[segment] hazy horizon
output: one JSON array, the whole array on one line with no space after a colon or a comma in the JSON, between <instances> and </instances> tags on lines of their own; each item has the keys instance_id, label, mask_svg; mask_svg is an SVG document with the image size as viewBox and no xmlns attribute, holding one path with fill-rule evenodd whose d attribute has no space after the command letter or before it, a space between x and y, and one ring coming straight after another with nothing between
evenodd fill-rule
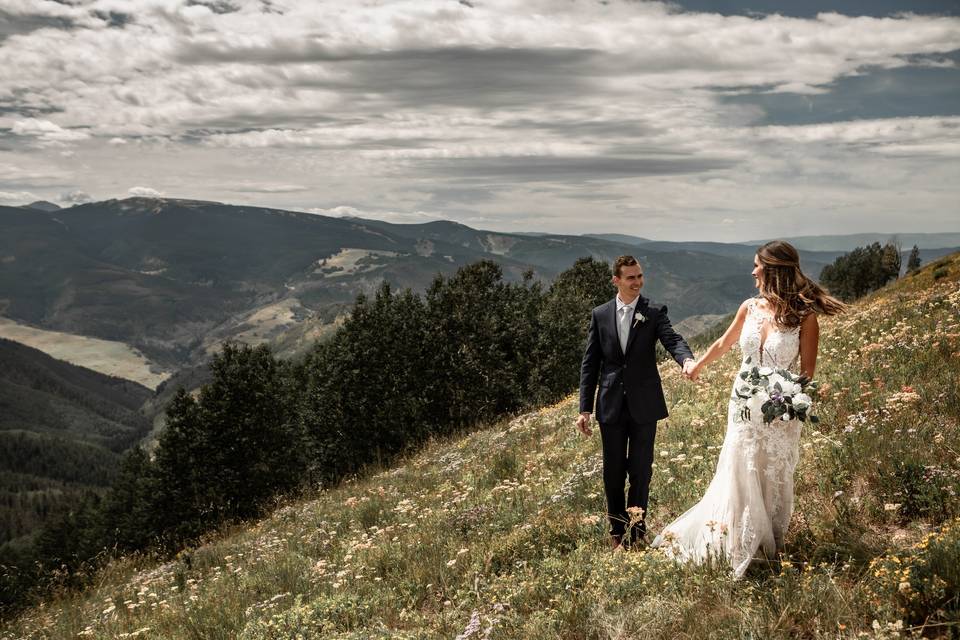
<instances>
[{"instance_id":1,"label":"hazy horizon","mask_svg":"<svg viewBox=\"0 0 960 640\"><path fill-rule=\"evenodd\" d=\"M245 0L76 0L66 2L0 1L0 204L44 199L65 205L135 195L162 195L403 222L446 219L500 232L619 233L669 240L700 238L733 243L760 236L851 234L865 229L937 232L956 227L960 149L960 8L949 0L808 3L732 0L561 2L557 0L400 0L386 4Z\"/></svg>"},{"instance_id":2,"label":"hazy horizon","mask_svg":"<svg viewBox=\"0 0 960 640\"><path fill-rule=\"evenodd\" d=\"M570 233L554 233L534 229L504 230L466 225L478 231L524 235L613 236L617 235L630 236L658 242L714 242L724 244L758 244L774 238L772 237L725 241L708 238L669 238L629 233L625 233L621 230L587 230ZM271 206L267 204L241 204L217 201L201 198L182 198L174 196L128 196L128 198L142 197L168 200L201 201L230 206L255 206L261 208L349 219L386 222L393 224L426 224L430 222L450 222L462 224L454 220L440 219L408 223L392 221L360 216L330 214ZM781 238L853 237L863 235L884 235L894 239L900 236L949 234L960 234L960 225L953 228L924 232L897 230L890 231L869 229L851 233L830 233L787 236L777 236ZM41 200L28 203L2 205L24 208L39 202L54 204L66 209L83 204L96 204L96 202L59 205L46 200ZM945 248L955 246L951 243L944 244ZM116 198L122 200L127 198Z\"/></svg>"}]
</instances>

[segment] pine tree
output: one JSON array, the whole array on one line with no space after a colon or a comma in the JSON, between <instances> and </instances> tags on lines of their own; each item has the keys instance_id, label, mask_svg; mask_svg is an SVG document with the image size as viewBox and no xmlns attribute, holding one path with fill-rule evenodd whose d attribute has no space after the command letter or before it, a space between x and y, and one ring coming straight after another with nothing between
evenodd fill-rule
<instances>
[{"instance_id":1,"label":"pine tree","mask_svg":"<svg viewBox=\"0 0 960 640\"><path fill-rule=\"evenodd\" d=\"M86 492L73 508L57 517L42 528L36 539L35 545L37 557L48 572L57 571L62 579L69 585L80 584L79 570L96 565L101 557L105 557L109 553L103 543L101 515L100 509L101 503L100 497L92 492Z\"/></svg>"},{"instance_id":2,"label":"pine tree","mask_svg":"<svg viewBox=\"0 0 960 640\"><path fill-rule=\"evenodd\" d=\"M383 283L372 301L363 296L358 297L353 312L331 342L315 350L308 365L309 377L305 410L307 428L313 439L315 471L321 481L329 481L372 462L383 462L396 453L422 440L428 435L431 425L424 420L425 359L429 354L423 304L419 297L409 291L393 294L388 283Z\"/></svg>"},{"instance_id":3,"label":"pine tree","mask_svg":"<svg viewBox=\"0 0 960 640\"><path fill-rule=\"evenodd\" d=\"M540 328L537 339L532 386L537 404L551 402L576 389L579 379L581 359L592 309L610 298L614 291L611 282L610 264L587 257L577 260L573 267L561 273L550 287L539 310Z\"/></svg>"},{"instance_id":4,"label":"pine tree","mask_svg":"<svg viewBox=\"0 0 960 640\"><path fill-rule=\"evenodd\" d=\"M160 534L154 514L157 479L155 468L146 452L141 447L137 446L126 454L121 462L119 472L104 500L101 509L104 528L104 540L107 546L122 552L136 551L147 549Z\"/></svg>"},{"instance_id":5,"label":"pine tree","mask_svg":"<svg viewBox=\"0 0 960 640\"><path fill-rule=\"evenodd\" d=\"M156 455L157 493L154 510L154 516L164 537L175 544L181 540L200 533L203 529L202 516L205 510L204 506L216 498L212 495L204 495L214 488L209 484L211 473L207 473L207 466L212 463L213 448L209 432L203 428L198 402L181 387L166 410L166 425L159 439Z\"/></svg>"},{"instance_id":6,"label":"pine tree","mask_svg":"<svg viewBox=\"0 0 960 640\"><path fill-rule=\"evenodd\" d=\"M820 275L820 282L833 294L847 301L851 301L883 286L898 276L900 268L900 252L895 243L891 242L884 246L876 242L868 246L856 248L849 253L839 257L831 264L824 267Z\"/></svg>"},{"instance_id":7,"label":"pine tree","mask_svg":"<svg viewBox=\"0 0 960 640\"><path fill-rule=\"evenodd\" d=\"M899 245L893 242L889 242L883 247L881 255L881 278L883 282L875 288L878 288L884 284L899 277L902 261L901 253Z\"/></svg>"},{"instance_id":8,"label":"pine tree","mask_svg":"<svg viewBox=\"0 0 960 640\"><path fill-rule=\"evenodd\" d=\"M228 344L211 361L212 381L201 389L199 400L195 400L180 390L167 412L168 424L157 449L158 515L164 529L176 540L191 537L225 520L255 516L261 512L268 499L279 493L293 489L302 482L307 462L307 443L292 384L293 376L290 366L275 359L266 346L253 347Z\"/></svg>"},{"instance_id":9,"label":"pine tree","mask_svg":"<svg viewBox=\"0 0 960 640\"><path fill-rule=\"evenodd\" d=\"M524 295L538 295L530 280L517 286L503 283L501 266L489 261L482 261L462 268L449 280L437 279L427 292L426 298L429 335L432 341L431 369L427 392L430 402L429 417L435 424L454 429L478 423L517 409L526 401L524 372L534 344L527 339L537 334L537 314L524 304Z\"/></svg>"},{"instance_id":10,"label":"pine tree","mask_svg":"<svg viewBox=\"0 0 960 640\"><path fill-rule=\"evenodd\" d=\"M917 245L914 245L912 248L908 258L907 265L907 273L912 272L917 270L921 265L921 260L919 256L919 249Z\"/></svg>"}]
</instances>

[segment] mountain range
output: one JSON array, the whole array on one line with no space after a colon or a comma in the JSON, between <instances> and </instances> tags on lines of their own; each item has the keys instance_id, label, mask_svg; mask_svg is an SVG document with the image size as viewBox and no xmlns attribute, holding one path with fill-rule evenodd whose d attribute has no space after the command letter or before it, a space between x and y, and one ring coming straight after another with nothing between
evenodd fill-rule
<instances>
[{"instance_id":1,"label":"mountain range","mask_svg":"<svg viewBox=\"0 0 960 640\"><path fill-rule=\"evenodd\" d=\"M755 245L706 242L667 242L621 234L594 235L512 234L479 230L450 221L402 224L202 201L159 198L132 198L90 203L62 209L44 201L23 207L0 207L0 316L37 330L60 332L122 343L149 361L154 370L169 373L202 363L226 340L272 344L285 355L297 353L335 326L359 293L370 293L385 279L394 287L423 291L438 274L449 275L463 265L486 259L500 263L507 280L519 280L527 273L547 282L583 255L607 261L630 252L643 262L648 278L644 294L668 305L673 321L692 328L731 310L754 290L749 273ZM827 251L803 250L804 268L814 274L840 254L840 249ZM946 244L923 251L927 261L949 251ZM960 243L953 233L942 241ZM925 246L938 244L933 238L926 238ZM835 238L820 244L838 246Z\"/></svg>"}]
</instances>

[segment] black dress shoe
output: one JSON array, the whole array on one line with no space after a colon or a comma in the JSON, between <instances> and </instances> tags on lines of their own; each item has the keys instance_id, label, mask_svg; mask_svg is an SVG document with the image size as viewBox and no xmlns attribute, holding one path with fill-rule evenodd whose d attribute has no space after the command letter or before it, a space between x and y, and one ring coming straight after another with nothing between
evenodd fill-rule
<instances>
[{"instance_id":1,"label":"black dress shoe","mask_svg":"<svg viewBox=\"0 0 960 640\"><path fill-rule=\"evenodd\" d=\"M619 548L622 548L623 538L623 534L611 534L609 538L611 550L615 551Z\"/></svg>"},{"instance_id":2,"label":"black dress shoe","mask_svg":"<svg viewBox=\"0 0 960 640\"><path fill-rule=\"evenodd\" d=\"M630 547L638 549L646 547L649 543L646 538L646 530L644 526L643 528L635 528L631 530L630 543Z\"/></svg>"}]
</instances>

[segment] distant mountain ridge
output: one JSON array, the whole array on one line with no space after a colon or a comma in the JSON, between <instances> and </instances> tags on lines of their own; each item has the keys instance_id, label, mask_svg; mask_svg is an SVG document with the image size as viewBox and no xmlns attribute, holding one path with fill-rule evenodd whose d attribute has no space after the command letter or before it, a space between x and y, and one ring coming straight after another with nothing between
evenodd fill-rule
<instances>
[{"instance_id":1,"label":"distant mountain ridge","mask_svg":"<svg viewBox=\"0 0 960 640\"><path fill-rule=\"evenodd\" d=\"M649 276L643 294L669 306L672 320L727 314L754 291L749 273L756 244L657 241L626 234L572 235L530 233L516 234L479 230L452 221L400 224L198 200L136 197L51 209L41 202L25 207L0 207L0 315L24 325L123 343L147 357L151 368L166 375L182 367L200 365L226 340L275 345L284 356L296 353L327 332L349 310L358 293L372 293L384 279L395 288L424 291L438 274L450 276L460 267L483 259L500 263L506 280L520 280L527 273L547 282L583 255L610 262L628 252L642 261ZM840 251L802 251L803 268L813 276L849 247ZM848 242L852 236L823 236L820 244ZM927 261L949 250L925 248L920 257Z\"/></svg>"},{"instance_id":2,"label":"distant mountain ridge","mask_svg":"<svg viewBox=\"0 0 960 640\"><path fill-rule=\"evenodd\" d=\"M943 232L941 233L865 233L841 235L828 235L802 236L783 238L799 249L808 251L845 252L877 242L884 244L893 239L900 243L902 249L909 251L914 244L920 249L950 249L960 246L960 232ZM768 240L759 240L747 244L758 246Z\"/></svg>"},{"instance_id":3,"label":"distant mountain ridge","mask_svg":"<svg viewBox=\"0 0 960 640\"><path fill-rule=\"evenodd\" d=\"M60 205L46 201L40 200L42 201L35 201L26 205L23 205L23 208L48 212L56 211L61 209Z\"/></svg>"},{"instance_id":4,"label":"distant mountain ridge","mask_svg":"<svg viewBox=\"0 0 960 640\"><path fill-rule=\"evenodd\" d=\"M407 225L191 200L131 198L86 204L50 212L0 206L0 315L37 327L128 343L169 370L202 362L223 340L237 338L250 343L281 341L308 321L328 325L348 309L358 293L371 292L385 279L397 288L425 289L437 274L451 275L458 267L484 259L499 262L507 280L520 280L526 272L547 281L585 255L608 261L632 251L647 264L650 275L645 294L668 304L677 319L703 313L723 313L750 292L749 270L742 260L707 253L645 250L639 253L630 245L585 236L530 236L483 231L446 221Z\"/></svg>"},{"instance_id":5,"label":"distant mountain ridge","mask_svg":"<svg viewBox=\"0 0 960 640\"><path fill-rule=\"evenodd\" d=\"M625 234L613 233L609 233L605 234L584 234L585 236L604 240L633 245L649 243L654 241L647 238Z\"/></svg>"}]
</instances>

